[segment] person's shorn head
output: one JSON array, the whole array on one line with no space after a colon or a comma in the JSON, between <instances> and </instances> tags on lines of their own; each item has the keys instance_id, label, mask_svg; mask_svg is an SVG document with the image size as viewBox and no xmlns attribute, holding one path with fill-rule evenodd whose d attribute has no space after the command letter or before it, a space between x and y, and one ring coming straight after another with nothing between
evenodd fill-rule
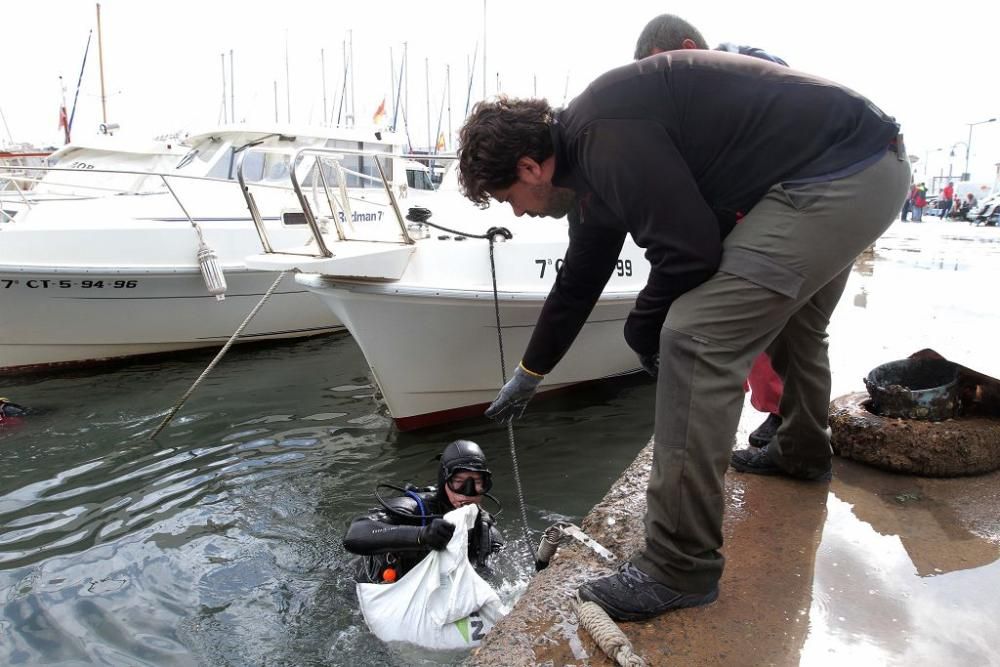
<instances>
[{"instance_id":1,"label":"person's shorn head","mask_svg":"<svg viewBox=\"0 0 1000 667\"><path fill-rule=\"evenodd\" d=\"M466 197L484 209L488 207L491 198L501 203L508 203L516 215L563 217L574 207L575 195L571 189L553 186L552 179L555 169L554 147L551 132L554 112L545 99L519 99L502 96L496 99L478 102L459 133L459 181Z\"/></svg>"},{"instance_id":2,"label":"person's shorn head","mask_svg":"<svg viewBox=\"0 0 1000 667\"><path fill-rule=\"evenodd\" d=\"M685 49L709 49L708 45L701 33L691 24L678 16L670 14L662 14L652 19L644 28L638 38L634 55L634 59L639 60L662 52Z\"/></svg>"}]
</instances>

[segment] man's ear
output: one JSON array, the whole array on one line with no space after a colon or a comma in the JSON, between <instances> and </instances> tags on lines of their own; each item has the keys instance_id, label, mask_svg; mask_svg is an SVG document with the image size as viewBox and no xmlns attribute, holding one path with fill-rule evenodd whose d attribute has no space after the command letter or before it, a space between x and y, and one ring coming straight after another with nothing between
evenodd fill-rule
<instances>
[{"instance_id":1,"label":"man's ear","mask_svg":"<svg viewBox=\"0 0 1000 667\"><path fill-rule=\"evenodd\" d=\"M695 42L695 41L690 38L685 38L682 42L682 49L697 49L699 48Z\"/></svg>"},{"instance_id":2,"label":"man's ear","mask_svg":"<svg viewBox=\"0 0 1000 667\"><path fill-rule=\"evenodd\" d=\"M539 183L542 179L542 166L537 162L528 156L523 156L517 160L516 170L518 179L523 182L530 184Z\"/></svg>"}]
</instances>

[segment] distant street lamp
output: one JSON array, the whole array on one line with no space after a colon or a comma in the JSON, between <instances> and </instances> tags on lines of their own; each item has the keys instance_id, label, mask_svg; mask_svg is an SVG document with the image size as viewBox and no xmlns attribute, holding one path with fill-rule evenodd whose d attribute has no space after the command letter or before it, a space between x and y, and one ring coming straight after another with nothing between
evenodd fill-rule
<instances>
[{"instance_id":1,"label":"distant street lamp","mask_svg":"<svg viewBox=\"0 0 1000 667\"><path fill-rule=\"evenodd\" d=\"M952 161L955 156L955 152L954 150L956 146L962 145L966 145L966 160L968 160L968 144L965 142L955 142L951 147L949 155L949 162L948 179L951 180L952 178ZM966 180L963 173L963 178L959 180Z\"/></svg>"},{"instance_id":2,"label":"distant street lamp","mask_svg":"<svg viewBox=\"0 0 1000 667\"><path fill-rule=\"evenodd\" d=\"M966 181L970 180L969 167L970 148L971 144L973 126L994 122L998 119L994 117L987 120L967 124L969 128L968 140L966 144L965 168L961 180Z\"/></svg>"}]
</instances>

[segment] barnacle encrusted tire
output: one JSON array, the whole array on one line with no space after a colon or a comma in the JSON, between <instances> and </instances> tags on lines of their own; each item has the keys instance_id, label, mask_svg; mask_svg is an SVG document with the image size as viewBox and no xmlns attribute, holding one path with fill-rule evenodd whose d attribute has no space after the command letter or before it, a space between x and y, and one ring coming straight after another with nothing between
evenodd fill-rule
<instances>
[{"instance_id":1,"label":"barnacle encrusted tire","mask_svg":"<svg viewBox=\"0 0 1000 667\"><path fill-rule=\"evenodd\" d=\"M948 477L986 473L1000 468L1000 420L980 417L960 418L937 422L882 417L869 411L866 407L870 399L867 393L859 392L836 398L830 403L830 421L833 450L837 455L869 464L890 471L935 477Z\"/></svg>"}]
</instances>

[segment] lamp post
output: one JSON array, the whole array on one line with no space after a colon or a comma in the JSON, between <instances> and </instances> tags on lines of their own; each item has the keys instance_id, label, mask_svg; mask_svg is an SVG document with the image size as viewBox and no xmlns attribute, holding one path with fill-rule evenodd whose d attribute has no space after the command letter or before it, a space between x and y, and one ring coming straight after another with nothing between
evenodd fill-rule
<instances>
[{"instance_id":1,"label":"lamp post","mask_svg":"<svg viewBox=\"0 0 1000 667\"><path fill-rule=\"evenodd\" d=\"M951 180L952 178L952 161L955 156L955 147L961 145L966 145L966 150L967 158L968 160L968 144L965 142L955 142L950 149L949 158L949 162L948 179ZM959 180L968 180L963 178Z\"/></svg>"},{"instance_id":2,"label":"lamp post","mask_svg":"<svg viewBox=\"0 0 1000 667\"><path fill-rule=\"evenodd\" d=\"M971 146L972 132L973 126L994 122L998 119L994 117L986 120L973 123L968 123L969 129L968 140L966 144L965 169L961 180L966 181L970 180L969 168L970 146Z\"/></svg>"}]
</instances>

